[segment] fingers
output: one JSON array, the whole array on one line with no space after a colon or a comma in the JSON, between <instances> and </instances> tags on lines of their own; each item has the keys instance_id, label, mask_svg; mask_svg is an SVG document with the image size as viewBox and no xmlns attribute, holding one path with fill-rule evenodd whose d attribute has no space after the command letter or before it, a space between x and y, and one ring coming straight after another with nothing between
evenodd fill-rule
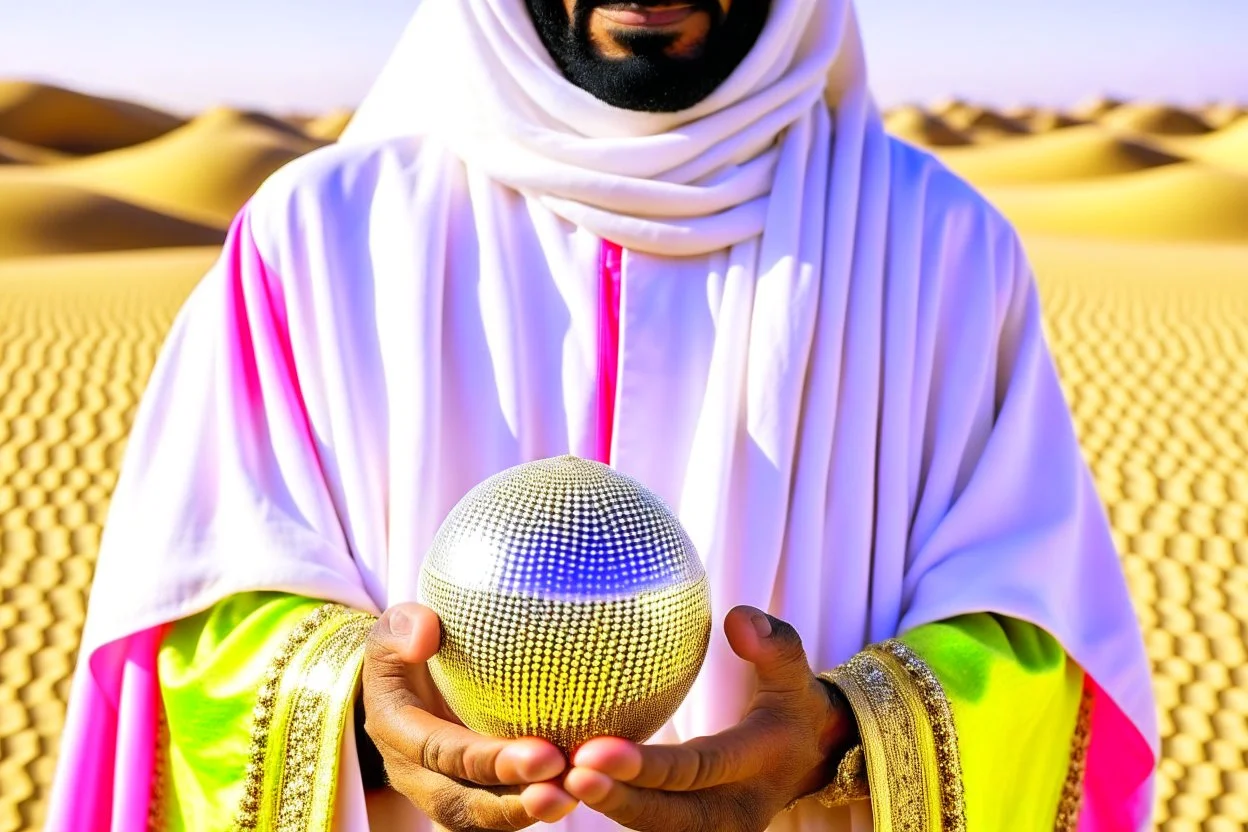
<instances>
[{"instance_id":1,"label":"fingers","mask_svg":"<svg viewBox=\"0 0 1248 832\"><path fill-rule=\"evenodd\" d=\"M443 720L418 707L406 706L388 718L380 717L369 731L385 757L400 756L421 768L428 769L457 780L488 786L523 785L549 780L562 773L567 765L562 753L554 744L535 738L505 740L483 736L461 725Z\"/></svg>"},{"instance_id":2,"label":"fingers","mask_svg":"<svg viewBox=\"0 0 1248 832\"><path fill-rule=\"evenodd\" d=\"M753 607L739 606L731 610L725 618L725 633L730 645L739 657L755 665L759 692L764 694L803 691L809 688L813 675L798 634L792 626Z\"/></svg>"},{"instance_id":3,"label":"fingers","mask_svg":"<svg viewBox=\"0 0 1248 832\"><path fill-rule=\"evenodd\" d=\"M679 807L674 795L661 792L648 792L620 782L592 769L573 768L564 779L564 786L570 795L619 824L635 830L677 829L710 828L690 825L685 821L685 807Z\"/></svg>"},{"instance_id":4,"label":"fingers","mask_svg":"<svg viewBox=\"0 0 1248 832\"><path fill-rule=\"evenodd\" d=\"M643 832L656 832L674 829L744 829L759 828L751 819L732 817L749 811L749 802L735 799L731 787L698 792L667 792L642 788L617 781L593 769L574 767L564 778L564 787L570 795L619 824Z\"/></svg>"},{"instance_id":5,"label":"fingers","mask_svg":"<svg viewBox=\"0 0 1248 832\"><path fill-rule=\"evenodd\" d=\"M446 706L431 678L426 663L438 650L441 638L441 624L435 612L419 604L408 603L392 606L375 623L366 643L364 669L365 709L369 712L381 707L392 709L407 705L416 705L444 719L458 721Z\"/></svg>"},{"instance_id":6,"label":"fingers","mask_svg":"<svg viewBox=\"0 0 1248 832\"><path fill-rule=\"evenodd\" d=\"M740 782L756 776L785 752L786 735L781 724L765 712L756 711L749 713L741 723L715 735L698 738L679 745L639 745L617 738L594 738L575 752L574 766L592 769L614 779L641 788L680 792L701 790Z\"/></svg>"},{"instance_id":7,"label":"fingers","mask_svg":"<svg viewBox=\"0 0 1248 832\"><path fill-rule=\"evenodd\" d=\"M391 607L385 611L375 624L369 640L370 647L380 659L388 653L393 659L409 664L426 663L439 649L441 637L441 625L436 613L428 607L414 603L403 603Z\"/></svg>"},{"instance_id":8,"label":"fingers","mask_svg":"<svg viewBox=\"0 0 1248 832\"><path fill-rule=\"evenodd\" d=\"M434 611L417 604L400 604L386 611L375 624L366 647L364 674L365 729L382 755L391 785L445 828L456 830L520 830L539 820L558 821L575 807L578 802L550 780L563 773L567 764L562 752L550 742L534 738L506 740L482 736L453 720L431 680L426 663L437 653L441 638L441 625Z\"/></svg>"},{"instance_id":9,"label":"fingers","mask_svg":"<svg viewBox=\"0 0 1248 832\"><path fill-rule=\"evenodd\" d=\"M365 645L364 682L367 709L369 697L382 697L393 705L413 703L418 695L429 696L431 684L420 684L427 675L425 664L437 651L441 636L440 620L432 610L417 604L401 604L390 608L375 622Z\"/></svg>"},{"instance_id":10,"label":"fingers","mask_svg":"<svg viewBox=\"0 0 1248 832\"><path fill-rule=\"evenodd\" d=\"M400 793L421 795L418 805L440 827L450 830L516 830L525 828L537 821L555 823L567 816L578 805L578 801L554 783L539 783L520 789L512 787L489 788L466 785L427 769L407 772L399 781L392 784Z\"/></svg>"},{"instance_id":11,"label":"fingers","mask_svg":"<svg viewBox=\"0 0 1248 832\"><path fill-rule=\"evenodd\" d=\"M538 739L507 740L488 738L443 717L419 691L420 683L429 681L423 664L436 653L441 633L440 623L434 611L417 604L401 604L387 610L374 626L366 648L364 688L366 729L389 764L396 759L459 780L490 786L521 785L552 779L567 767L562 753L554 744Z\"/></svg>"},{"instance_id":12,"label":"fingers","mask_svg":"<svg viewBox=\"0 0 1248 832\"><path fill-rule=\"evenodd\" d=\"M807 719L793 719L796 713L805 711L820 692L797 634L791 626L751 607L736 607L725 618L725 631L735 652L755 665L759 688L751 710L739 724L717 734L674 745L639 745L617 738L596 738L586 743L574 754L573 765L593 770L635 787L673 792L690 792L738 783L754 778L765 770L785 766L793 754L794 732L809 733L816 714Z\"/></svg>"},{"instance_id":13,"label":"fingers","mask_svg":"<svg viewBox=\"0 0 1248 832\"><path fill-rule=\"evenodd\" d=\"M407 771L391 785L409 798L414 795L420 796L417 805L441 828L449 830L499 830L503 832L523 829L533 825L537 820L526 811L519 793L514 789L502 790L468 786L428 770L415 769Z\"/></svg>"},{"instance_id":14,"label":"fingers","mask_svg":"<svg viewBox=\"0 0 1248 832\"><path fill-rule=\"evenodd\" d=\"M555 823L567 816L577 807L578 801L557 784L552 782L545 782L525 786L520 796L521 804L530 816L546 823Z\"/></svg>"}]
</instances>

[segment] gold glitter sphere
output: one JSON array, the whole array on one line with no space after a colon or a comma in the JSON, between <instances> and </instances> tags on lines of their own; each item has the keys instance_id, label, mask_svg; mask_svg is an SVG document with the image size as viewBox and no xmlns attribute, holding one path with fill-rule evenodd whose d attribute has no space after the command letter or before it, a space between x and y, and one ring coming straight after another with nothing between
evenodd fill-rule
<instances>
[{"instance_id":1,"label":"gold glitter sphere","mask_svg":"<svg viewBox=\"0 0 1248 832\"><path fill-rule=\"evenodd\" d=\"M568 752L594 736L619 736L640 742L650 737L669 719L689 691L705 657L711 628L710 596L705 571L689 539L673 513L649 489L605 465L567 455L516 466L486 480L468 493L447 516L421 569L420 600L441 616L442 644L428 667L447 704L468 727L481 733L502 737L543 736Z\"/></svg>"}]
</instances>

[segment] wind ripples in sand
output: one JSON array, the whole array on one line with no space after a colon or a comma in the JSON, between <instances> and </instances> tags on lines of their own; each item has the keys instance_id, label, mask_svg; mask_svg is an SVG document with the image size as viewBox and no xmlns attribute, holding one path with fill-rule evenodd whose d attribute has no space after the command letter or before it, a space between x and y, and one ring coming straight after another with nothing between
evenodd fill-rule
<instances>
[{"instance_id":1,"label":"wind ripples in sand","mask_svg":"<svg viewBox=\"0 0 1248 832\"><path fill-rule=\"evenodd\" d=\"M988 195L1024 234L1046 303L1046 325L1083 445L1107 505L1154 669L1164 740L1157 795L1158 821L1164 831L1244 829L1248 818L1248 327L1248 112L1230 103L1192 110L1097 98L1067 112L1027 107L1001 111L950 98L931 106L901 108L887 115L888 128L902 139L929 148ZM189 121L145 107L22 82L0 82L0 660L0 832L41 828L101 529L135 407L174 313L214 258L230 218L272 169L338 136L350 113L284 119L218 108Z\"/></svg>"}]
</instances>

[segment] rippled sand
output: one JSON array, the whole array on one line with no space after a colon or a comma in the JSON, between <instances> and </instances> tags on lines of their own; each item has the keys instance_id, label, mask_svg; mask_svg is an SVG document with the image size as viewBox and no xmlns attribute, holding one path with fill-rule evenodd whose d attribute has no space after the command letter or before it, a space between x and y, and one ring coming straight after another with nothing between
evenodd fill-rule
<instances>
[{"instance_id":1,"label":"rippled sand","mask_svg":"<svg viewBox=\"0 0 1248 832\"><path fill-rule=\"evenodd\" d=\"M1158 820L1162 830L1243 830L1248 820L1248 304L1248 114L1230 104L1191 112L1156 104L1092 101L1069 113L1030 108L998 112L951 99L931 108L902 108L888 117L893 132L932 148L989 195L1022 228L1045 300L1048 330L1088 459L1106 501L1154 666L1164 742L1158 782ZM336 136L345 114L284 120L218 109L189 122L122 102L109 102L29 84L0 83L0 832L40 829L101 527L133 412L168 325L188 292L212 262L229 216L270 169Z\"/></svg>"}]
</instances>

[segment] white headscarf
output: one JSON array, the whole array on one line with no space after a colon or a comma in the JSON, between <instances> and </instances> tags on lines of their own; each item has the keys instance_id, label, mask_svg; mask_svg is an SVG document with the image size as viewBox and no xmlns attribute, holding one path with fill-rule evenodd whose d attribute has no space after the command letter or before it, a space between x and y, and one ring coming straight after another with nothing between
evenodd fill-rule
<instances>
[{"instance_id":1,"label":"white headscarf","mask_svg":"<svg viewBox=\"0 0 1248 832\"><path fill-rule=\"evenodd\" d=\"M631 250L675 256L709 253L757 237L764 232L770 194L783 194L788 185L776 176L781 157L798 149L809 157L829 152L828 141L811 144L804 137L833 109L852 133L862 133L864 118L875 115L866 86L865 64L852 4L843 0L775 0L758 42L728 79L698 105L677 113L646 113L612 107L565 80L538 36L523 0L423 0L384 71L342 137L347 142L411 135L438 135L468 166L539 200L557 215Z\"/></svg>"}]
</instances>

